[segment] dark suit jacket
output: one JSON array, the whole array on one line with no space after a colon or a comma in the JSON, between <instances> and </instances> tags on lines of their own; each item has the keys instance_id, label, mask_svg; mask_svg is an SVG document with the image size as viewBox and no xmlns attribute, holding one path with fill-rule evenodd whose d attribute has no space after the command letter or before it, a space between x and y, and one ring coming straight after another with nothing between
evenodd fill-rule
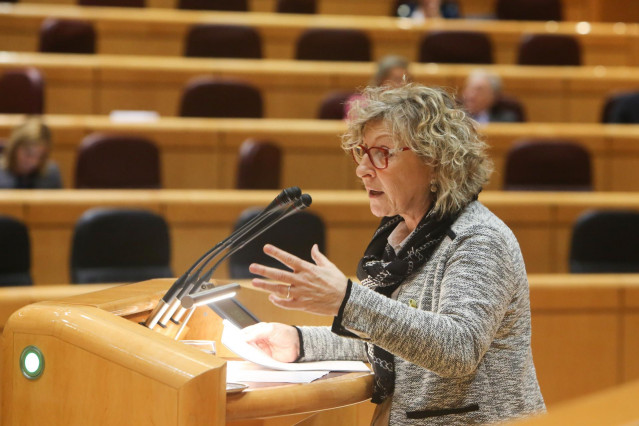
<instances>
[{"instance_id":1,"label":"dark suit jacket","mask_svg":"<svg viewBox=\"0 0 639 426\"><path fill-rule=\"evenodd\" d=\"M614 99L614 103L606 120L606 122L611 123L634 124L639 124L639 92L633 93L621 95Z\"/></svg>"}]
</instances>

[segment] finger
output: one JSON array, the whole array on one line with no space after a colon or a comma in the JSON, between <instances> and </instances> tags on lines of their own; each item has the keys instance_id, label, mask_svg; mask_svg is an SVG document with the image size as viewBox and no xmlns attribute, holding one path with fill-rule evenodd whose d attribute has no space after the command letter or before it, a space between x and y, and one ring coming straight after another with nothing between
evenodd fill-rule
<instances>
[{"instance_id":1,"label":"finger","mask_svg":"<svg viewBox=\"0 0 639 426\"><path fill-rule=\"evenodd\" d=\"M277 260L287 266L292 270L296 271L305 266L309 263L305 261L294 255L276 247L270 244L266 244L263 249L264 253Z\"/></svg>"},{"instance_id":2,"label":"finger","mask_svg":"<svg viewBox=\"0 0 639 426\"><path fill-rule=\"evenodd\" d=\"M254 287L260 288L270 292L276 295L281 298L290 299L291 297L291 291L292 285L275 283L262 280L255 278L252 283Z\"/></svg>"},{"instance_id":3,"label":"finger","mask_svg":"<svg viewBox=\"0 0 639 426\"><path fill-rule=\"evenodd\" d=\"M258 264L251 264L249 267L249 271L257 275L269 278L273 280L280 281L291 284L299 284L300 282L297 276L293 272L287 271L280 269L266 266Z\"/></svg>"},{"instance_id":4,"label":"finger","mask_svg":"<svg viewBox=\"0 0 639 426\"><path fill-rule=\"evenodd\" d=\"M327 266L332 265L332 263L319 249L318 245L316 244L315 243L312 247L311 252L311 256L312 258L318 266Z\"/></svg>"},{"instance_id":5,"label":"finger","mask_svg":"<svg viewBox=\"0 0 639 426\"><path fill-rule=\"evenodd\" d=\"M288 299L279 297L275 294L271 294L270 296L269 294L269 300L275 305L282 308L289 309L300 309L300 308L296 306L298 302L292 297Z\"/></svg>"},{"instance_id":6,"label":"finger","mask_svg":"<svg viewBox=\"0 0 639 426\"><path fill-rule=\"evenodd\" d=\"M290 286L291 285L262 280L258 278L252 280L253 286L285 297L289 290Z\"/></svg>"},{"instance_id":7,"label":"finger","mask_svg":"<svg viewBox=\"0 0 639 426\"><path fill-rule=\"evenodd\" d=\"M260 341L261 342L257 342L257 347L261 350L266 353L270 356L271 355L271 351L270 346L266 342Z\"/></svg>"}]
</instances>

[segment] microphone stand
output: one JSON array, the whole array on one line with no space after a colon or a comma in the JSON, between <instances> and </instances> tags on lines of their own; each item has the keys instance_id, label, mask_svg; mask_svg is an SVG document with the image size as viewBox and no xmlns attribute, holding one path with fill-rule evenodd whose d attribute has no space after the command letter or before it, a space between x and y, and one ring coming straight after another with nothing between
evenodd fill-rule
<instances>
[{"instance_id":1,"label":"microphone stand","mask_svg":"<svg viewBox=\"0 0 639 426\"><path fill-rule=\"evenodd\" d=\"M192 292L201 273L212 260L221 252L250 233L259 225L266 221L270 221L273 214L279 213L286 208L286 212L290 210L290 204L295 203L302 197L301 190L297 187L292 187L283 190L258 216L234 232L228 237L217 244L203 255L183 274L179 277L151 312L144 325L152 329L158 324L165 328L167 322L180 305L181 298ZM282 219L281 215L272 223L267 225L266 229ZM197 268L196 274L192 272Z\"/></svg>"},{"instance_id":2,"label":"microphone stand","mask_svg":"<svg viewBox=\"0 0 639 426\"><path fill-rule=\"evenodd\" d=\"M312 198L307 194L303 194L299 199L295 200L294 204L288 208L285 212L263 227L259 229L254 233L241 241L241 243L233 247L216 262L206 273L202 278L196 277L196 281L193 282L190 287L184 289L176 299L180 301L189 294L193 294L202 283L208 282L219 265L231 255L244 247L251 241L282 220L308 207L312 202ZM178 324L187 309L178 305L178 312L169 319L175 323ZM235 240L240 241L239 238Z\"/></svg>"}]
</instances>

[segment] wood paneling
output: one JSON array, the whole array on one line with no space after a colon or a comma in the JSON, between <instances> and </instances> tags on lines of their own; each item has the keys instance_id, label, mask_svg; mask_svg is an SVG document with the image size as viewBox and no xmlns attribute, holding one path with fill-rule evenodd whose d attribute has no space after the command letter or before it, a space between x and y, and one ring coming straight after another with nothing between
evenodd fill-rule
<instances>
[{"instance_id":1,"label":"wood paneling","mask_svg":"<svg viewBox=\"0 0 639 426\"><path fill-rule=\"evenodd\" d=\"M308 189L357 189L362 186L354 173L354 164L351 158L340 149L340 136L346 129L344 122L329 120L296 120L262 119L256 120L163 118L151 123L115 123L102 116L65 116L49 115L44 118L53 132L53 157L60 165L65 186L72 187L78 146L85 136L94 132L137 135L153 140L160 149L163 188L173 189L232 189L235 185L239 147L248 138L269 140L281 147L283 155L281 182L283 187L296 185ZM591 154L594 191L639 191L639 126L624 125L524 123L511 124L491 123L480 130L489 145L489 153L497 167L486 190L500 190L503 185L505 157L516 141L527 138L568 140L582 145ZM22 122L23 117L15 115L0 115L0 137L8 137L12 128ZM12 209L6 205L7 212Z\"/></svg>"},{"instance_id":2,"label":"wood paneling","mask_svg":"<svg viewBox=\"0 0 639 426\"><path fill-rule=\"evenodd\" d=\"M630 66L639 64L636 52L639 47L639 26L632 24L621 26L609 23L592 23L586 31L575 22L554 23L475 20L431 20L421 23L391 17L349 16L307 16L265 13L200 12L195 11L151 9L118 9L17 3L6 5L4 13L0 14L0 50L37 52L39 30L43 20L48 17L67 19L83 19L93 23L97 32L97 53L107 54L160 55L183 56L186 32L190 26L204 22L245 25L256 28L262 38L263 56L270 59L294 59L297 38L306 28L356 28L365 32L371 40L371 53L375 61L389 54L400 54L413 61L419 60L419 43L424 34L433 31L477 31L486 33L493 44L495 63L516 64L518 44L524 34L562 34L576 37L582 47L584 65ZM369 9L368 4L361 9Z\"/></svg>"},{"instance_id":3,"label":"wood paneling","mask_svg":"<svg viewBox=\"0 0 639 426\"><path fill-rule=\"evenodd\" d=\"M366 85L375 68L375 63L339 63L269 59L251 60L194 58L169 60L165 57L142 57L119 55L68 55L3 52L0 61L0 71L31 66L41 70L46 80L45 112L51 114L108 114L113 110L153 110L164 116L176 116L182 89L190 78L200 76L231 77L249 82L261 90L264 102L264 114L266 118L315 118L321 99L332 90L353 90ZM639 87L639 75L634 67L613 67L593 66L571 67L543 67L507 65L491 65L485 67L501 76L505 92L518 98L524 104L529 122L599 122L602 105L612 91L629 90ZM409 68L417 82L460 89L468 75L477 66L467 65L413 64Z\"/></svg>"},{"instance_id":4,"label":"wood paneling","mask_svg":"<svg viewBox=\"0 0 639 426\"><path fill-rule=\"evenodd\" d=\"M562 0L564 20L573 21L584 21L635 22L639 21L639 9L637 4L626 0ZM318 13L335 15L386 16L392 14L392 10L395 0L351 0L347 1L331 0L317 0ZM495 0L459 0L462 15L469 18L476 17L486 18L494 15L495 7ZM272 12L276 10L276 0L248 0L249 10L259 12ZM176 8L178 0L147 0L147 8ZM57 4L71 5L77 3L73 0L21 0L26 3Z\"/></svg>"},{"instance_id":5,"label":"wood paneling","mask_svg":"<svg viewBox=\"0 0 639 426\"><path fill-rule=\"evenodd\" d=\"M4 211L3 204L22 205L20 215L29 228L32 241L32 270L36 284L51 284L69 282L68 266L72 231L76 221L85 210L94 207L109 206L139 208L149 208L162 214L169 224L172 241L172 266L176 274L184 270L203 253L216 243L231 233L234 222L242 210L250 207L267 205L275 195L276 191L181 191L169 190L147 191L31 190L23 191L3 191L0 201L0 212ZM590 209L639 209L639 195L632 193L513 193L485 191L480 194L480 200L510 227L518 238L529 273L555 273L568 271L569 237L574 222L578 215ZM314 201L311 209L323 218L327 231L327 254L345 273L354 275L356 265L379 222L370 212L365 191L334 191L312 190L310 194ZM218 277L226 277L227 271L224 263L218 271Z\"/></svg>"}]
</instances>

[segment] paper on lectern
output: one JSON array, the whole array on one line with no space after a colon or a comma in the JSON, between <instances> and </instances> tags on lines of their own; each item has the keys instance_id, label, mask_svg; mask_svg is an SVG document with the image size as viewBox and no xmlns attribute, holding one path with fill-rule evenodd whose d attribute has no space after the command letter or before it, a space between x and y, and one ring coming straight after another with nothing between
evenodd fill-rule
<instances>
[{"instance_id":1,"label":"paper on lectern","mask_svg":"<svg viewBox=\"0 0 639 426\"><path fill-rule=\"evenodd\" d=\"M329 371L284 371L267 368L249 361L227 361L227 382L257 382L280 383L309 383L326 375Z\"/></svg>"},{"instance_id":2,"label":"paper on lectern","mask_svg":"<svg viewBox=\"0 0 639 426\"><path fill-rule=\"evenodd\" d=\"M305 371L309 370L320 371L370 372L370 370L365 363L358 361L330 361L286 363L275 360L259 349L246 343L242 337L240 329L235 326L227 320L224 320L224 328L222 336L222 343L230 350L244 359L250 361L267 368L286 371Z\"/></svg>"}]
</instances>

